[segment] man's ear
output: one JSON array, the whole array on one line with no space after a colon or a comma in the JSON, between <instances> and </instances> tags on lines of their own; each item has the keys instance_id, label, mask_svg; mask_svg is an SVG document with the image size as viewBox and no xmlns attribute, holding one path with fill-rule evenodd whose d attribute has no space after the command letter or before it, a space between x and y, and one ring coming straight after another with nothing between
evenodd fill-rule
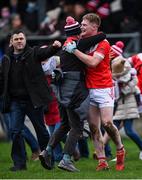
<instances>
[{"instance_id":1,"label":"man's ear","mask_svg":"<svg viewBox=\"0 0 142 180\"><path fill-rule=\"evenodd\" d=\"M95 31L98 31L98 25L94 24L92 25L94 26L92 26Z\"/></svg>"}]
</instances>

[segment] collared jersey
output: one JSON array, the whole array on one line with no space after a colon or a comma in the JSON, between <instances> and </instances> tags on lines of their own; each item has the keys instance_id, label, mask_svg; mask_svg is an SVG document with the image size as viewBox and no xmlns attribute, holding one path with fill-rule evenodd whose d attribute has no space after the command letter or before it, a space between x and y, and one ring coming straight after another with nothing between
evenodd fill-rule
<instances>
[{"instance_id":1,"label":"collared jersey","mask_svg":"<svg viewBox=\"0 0 142 180\"><path fill-rule=\"evenodd\" d=\"M101 62L95 67L87 67L86 72L86 82L87 88L106 88L111 87L113 86L112 77L110 66L110 57L109 59L110 46L109 42L106 40L104 40L99 43L93 48L88 52L88 55L93 56L95 54L103 58Z\"/></svg>"}]
</instances>

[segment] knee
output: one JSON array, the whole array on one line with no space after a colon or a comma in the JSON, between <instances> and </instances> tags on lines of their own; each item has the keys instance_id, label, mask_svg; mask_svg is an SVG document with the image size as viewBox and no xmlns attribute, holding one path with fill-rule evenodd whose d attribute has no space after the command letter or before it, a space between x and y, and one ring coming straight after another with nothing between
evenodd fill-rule
<instances>
[{"instance_id":1,"label":"knee","mask_svg":"<svg viewBox=\"0 0 142 180\"><path fill-rule=\"evenodd\" d=\"M109 121L108 121L104 123L103 122L103 126L105 130L108 130L113 128L114 126L113 122Z\"/></svg>"},{"instance_id":2,"label":"knee","mask_svg":"<svg viewBox=\"0 0 142 180\"><path fill-rule=\"evenodd\" d=\"M83 137L83 130L82 129L72 128L71 128L70 132L74 137L75 135L77 139L82 139Z\"/></svg>"},{"instance_id":3,"label":"knee","mask_svg":"<svg viewBox=\"0 0 142 180\"><path fill-rule=\"evenodd\" d=\"M15 131L11 131L11 135L12 139L16 139L21 137L22 136L22 132Z\"/></svg>"},{"instance_id":4,"label":"knee","mask_svg":"<svg viewBox=\"0 0 142 180\"><path fill-rule=\"evenodd\" d=\"M63 124L62 123L58 129L59 130L60 129L62 131L66 132L66 133L71 129L69 125Z\"/></svg>"},{"instance_id":5,"label":"knee","mask_svg":"<svg viewBox=\"0 0 142 180\"><path fill-rule=\"evenodd\" d=\"M91 133L94 134L96 134L99 130L97 126L95 124L91 123L89 125Z\"/></svg>"}]
</instances>

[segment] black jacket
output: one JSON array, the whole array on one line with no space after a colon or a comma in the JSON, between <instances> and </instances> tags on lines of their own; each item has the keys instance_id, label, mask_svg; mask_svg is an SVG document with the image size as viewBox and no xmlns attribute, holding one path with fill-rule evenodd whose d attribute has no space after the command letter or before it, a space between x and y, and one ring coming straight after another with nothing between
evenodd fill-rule
<instances>
[{"instance_id":1,"label":"black jacket","mask_svg":"<svg viewBox=\"0 0 142 180\"><path fill-rule=\"evenodd\" d=\"M23 72L24 82L29 95L31 100L34 107L38 107L46 105L51 99L50 90L46 81L44 73L41 66L41 61L43 61L48 58L54 55L58 50L59 49L52 46L50 46L46 48L35 47L33 48L26 46L20 60L24 61L23 66ZM9 53L5 54L2 60L1 72L0 77L0 94L3 100L3 112L6 112L8 108L9 102L10 104L10 99L8 91L9 69L10 71L11 62L11 58L10 58L13 53L13 48L9 48Z\"/></svg>"},{"instance_id":2,"label":"black jacket","mask_svg":"<svg viewBox=\"0 0 142 180\"><path fill-rule=\"evenodd\" d=\"M86 65L73 54L71 54L63 50L62 50L58 52L58 54L60 57L60 66L62 70L62 71L66 72L71 71L75 71L84 72ZM85 53L88 50L93 46L93 47L100 42L106 38L106 35L102 33L99 33L99 34L85 38L78 40L76 40L77 45L77 49L78 49L83 52Z\"/></svg>"}]
</instances>

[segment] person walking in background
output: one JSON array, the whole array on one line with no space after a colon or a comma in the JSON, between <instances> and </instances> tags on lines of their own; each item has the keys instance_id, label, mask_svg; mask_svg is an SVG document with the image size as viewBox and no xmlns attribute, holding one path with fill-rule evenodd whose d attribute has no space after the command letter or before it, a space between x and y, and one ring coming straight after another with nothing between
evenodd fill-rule
<instances>
[{"instance_id":1,"label":"person walking in background","mask_svg":"<svg viewBox=\"0 0 142 180\"><path fill-rule=\"evenodd\" d=\"M32 154L31 156L31 160L35 161L39 159L38 157L40 153L40 148L37 140L32 133L30 129L31 128L28 128L24 123L24 126L22 132L23 137L25 141L29 146L31 150ZM6 126L6 130L7 138L8 141L11 141L11 130L12 124L11 126L12 122L10 117L10 113L3 113L3 120Z\"/></svg>"},{"instance_id":2,"label":"person walking in background","mask_svg":"<svg viewBox=\"0 0 142 180\"><path fill-rule=\"evenodd\" d=\"M140 104L139 102L138 107L140 115L142 114L142 53L138 53L138 54L133 55L127 59L133 68L134 67L136 69L138 81L138 86L140 90Z\"/></svg>"},{"instance_id":3,"label":"person walking in background","mask_svg":"<svg viewBox=\"0 0 142 180\"><path fill-rule=\"evenodd\" d=\"M34 161L39 159L38 157L40 152L40 148L36 138L34 136L29 128L25 125L24 126L22 132L22 134L25 140L29 146L32 152L31 159L31 160L35 160ZM11 123L10 113L1 113L2 118L3 117L2 119L5 125L6 140L9 141L11 141L11 127L12 121ZM0 96L0 113L2 109L2 99ZM0 62L0 75L2 72L2 62ZM9 43L9 48L11 45L9 41Z\"/></svg>"},{"instance_id":4,"label":"person walking in background","mask_svg":"<svg viewBox=\"0 0 142 180\"><path fill-rule=\"evenodd\" d=\"M113 123L112 119L113 115L114 97L114 90L111 72L110 67L110 59L109 57L110 47L109 43L106 39L91 48L86 54L77 49L76 43L72 42L68 43L64 49L68 52L72 53L78 57L81 61L87 65L86 72L86 84L89 91L90 99L89 118L90 130L91 130L97 156L99 163L96 169L98 171L110 168L109 167L106 160L104 150L104 145L100 128L101 123L114 142L116 146L117 152L116 156L117 154L116 170L120 171L124 170L125 149L121 141L121 138L118 130ZM101 24L101 20L99 16L93 13L87 13L83 18L81 25L81 31L82 29L81 37L84 38L92 36L98 33L98 29Z\"/></svg>"},{"instance_id":5,"label":"person walking in background","mask_svg":"<svg viewBox=\"0 0 142 180\"><path fill-rule=\"evenodd\" d=\"M26 37L23 31L18 30L12 33L10 39L11 47L9 47L9 51L5 54L2 60L2 74L0 75L1 79L0 93L3 103L3 112L9 112L12 123L11 125L12 147L11 155L13 162L13 167L9 168L12 171L26 170L26 159L25 146L22 134L22 130L24 125L25 115L27 115L31 121L35 129L37 136L40 148L42 151L46 146L49 139L49 135L44 123L43 112L43 107L51 100L50 91L43 72L41 65L41 61L42 61L52 56L60 49L61 45L60 41L55 41L52 45L46 48L42 48L38 47L33 48L29 47L26 41Z\"/></svg>"}]
</instances>

